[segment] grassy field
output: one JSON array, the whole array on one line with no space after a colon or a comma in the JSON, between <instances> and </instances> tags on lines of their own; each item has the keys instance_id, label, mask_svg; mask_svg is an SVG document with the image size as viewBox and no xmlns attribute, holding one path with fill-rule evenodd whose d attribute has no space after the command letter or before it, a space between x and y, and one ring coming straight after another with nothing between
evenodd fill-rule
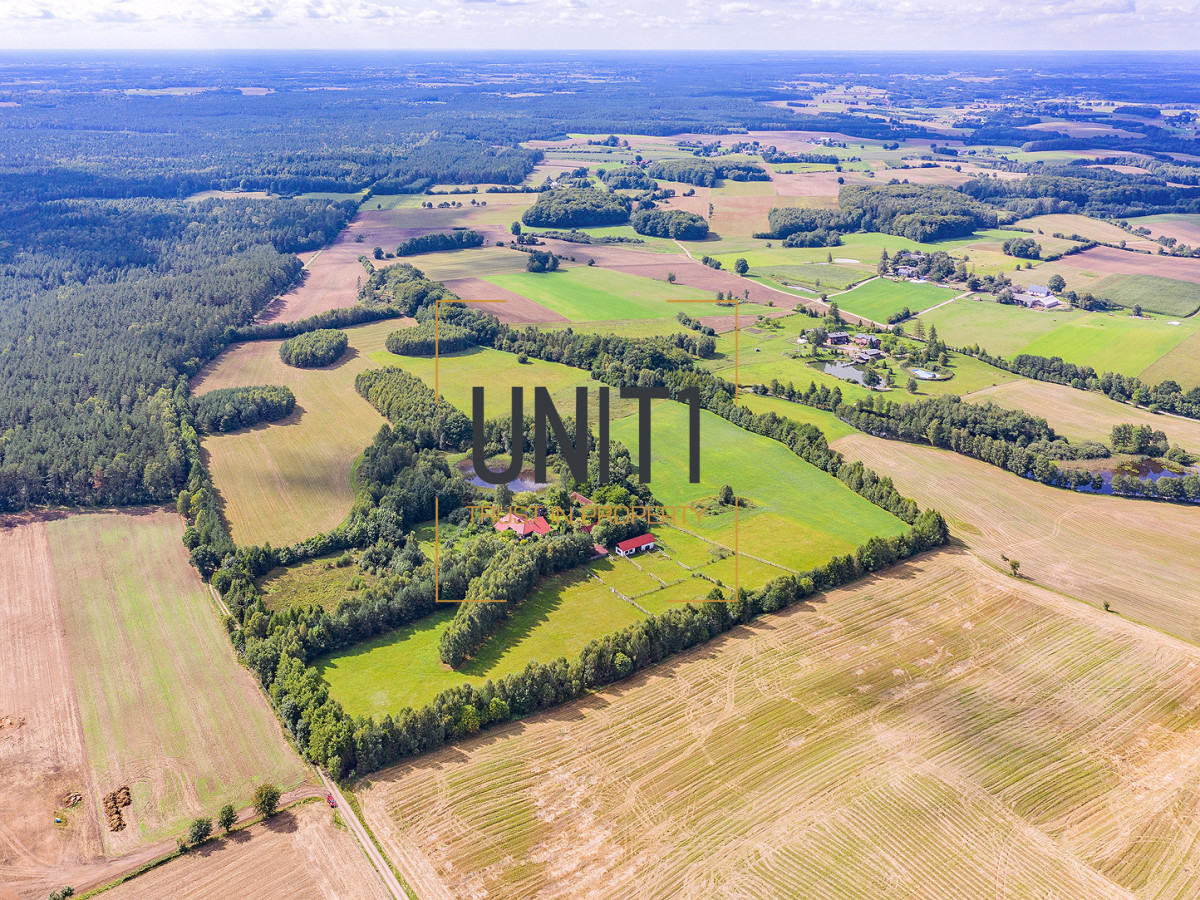
<instances>
[{"instance_id":1,"label":"grassy field","mask_svg":"<svg viewBox=\"0 0 1200 900\"><path fill-rule=\"evenodd\" d=\"M1139 305L1145 310L1171 316L1185 317L1194 314L1200 306L1200 284L1148 275L1108 275L1097 282L1092 290L1097 295L1129 308Z\"/></svg>"},{"instance_id":2,"label":"grassy field","mask_svg":"<svg viewBox=\"0 0 1200 900\"><path fill-rule=\"evenodd\" d=\"M1190 550L1200 538L1200 516L1188 506L1072 492L1036 483L977 460L930 447L882 440L860 433L835 441L834 448L892 477L899 491L923 505L932 505L945 515L953 533L986 561L1001 568L1001 553L1020 562L1022 577L1097 607L1107 600L1116 613L1188 641L1200 643L1200 559ZM1097 548L1131 548L1126 552L1097 552Z\"/></svg>"},{"instance_id":3,"label":"grassy field","mask_svg":"<svg viewBox=\"0 0 1200 900\"><path fill-rule=\"evenodd\" d=\"M1019 379L964 395L971 402L989 401L1006 408L1019 409L1045 418L1057 432L1072 441L1093 440L1109 443L1113 425L1124 423L1143 424L1166 433L1171 443L1200 453L1200 421L1166 415L1156 415L1128 404L1118 403L1097 392L1078 391L1068 386L1026 379Z\"/></svg>"},{"instance_id":4,"label":"grassy field","mask_svg":"<svg viewBox=\"0 0 1200 900\"><path fill-rule=\"evenodd\" d=\"M182 833L188 820L202 813L212 815L226 801L245 807L256 785L270 780L288 789L304 781L308 770L284 740L268 704L249 673L239 665L208 591L190 565L181 540L183 521L171 511L148 511L137 514L94 514L69 516L46 524L51 563L60 595L87 756L93 774L86 802L98 810L102 795L128 784L134 802L126 811L128 828L119 833L104 832L108 851L126 851L137 844Z\"/></svg>"},{"instance_id":5,"label":"grassy field","mask_svg":"<svg viewBox=\"0 0 1200 900\"><path fill-rule=\"evenodd\" d=\"M965 554L945 552L827 595L822 602L765 619L595 696L370 777L359 793L367 820L391 857L410 862L405 874L420 896L557 897L797 897L845 900L897 898L1183 896L1200 852L1200 778L1189 762L1199 750L1200 652L995 572Z\"/></svg>"},{"instance_id":6,"label":"grassy field","mask_svg":"<svg viewBox=\"0 0 1200 900\"><path fill-rule=\"evenodd\" d=\"M263 600L269 609L278 610L316 603L328 611L334 611L341 600L375 583L378 579L365 573L357 565L335 566L338 554L309 560L293 566L274 569L262 580Z\"/></svg>"},{"instance_id":7,"label":"grassy field","mask_svg":"<svg viewBox=\"0 0 1200 900\"><path fill-rule=\"evenodd\" d=\"M714 294L697 289L596 267L580 266L545 274L522 273L490 276L485 280L497 286L529 298L573 322L642 319L674 319L680 311L696 316L712 313ZM694 304L668 301L694 301Z\"/></svg>"},{"instance_id":8,"label":"grassy field","mask_svg":"<svg viewBox=\"0 0 1200 900\"><path fill-rule=\"evenodd\" d=\"M330 685L331 693L350 713L379 716L430 701L442 691L467 681L477 684L523 668L531 661L550 662L560 657L574 658L586 643L644 617L636 607L620 598L591 574L597 565L605 575L612 564L601 562L546 579L486 643L476 657L456 672L440 663L437 644L458 606L448 603L446 608L404 628L329 656L318 664L319 671ZM618 559L622 567L634 571L629 563Z\"/></svg>"},{"instance_id":9,"label":"grassy field","mask_svg":"<svg viewBox=\"0 0 1200 900\"><path fill-rule=\"evenodd\" d=\"M876 278L848 292L832 298L844 310L881 323L886 323L888 316L899 312L905 307L916 313L953 299L960 291L933 284L916 284L883 278Z\"/></svg>"},{"instance_id":10,"label":"grassy field","mask_svg":"<svg viewBox=\"0 0 1200 900\"><path fill-rule=\"evenodd\" d=\"M716 494L722 484L729 483L738 497L746 499L753 507L739 511L736 530L733 511L704 517L692 530L707 538L736 549L794 570L805 570L836 555L852 551L873 534L899 534L908 526L857 495L829 475L804 462L779 443L742 430L707 411L701 411L700 484L688 483L687 436L688 412L685 405L662 400L653 407L651 456L653 464L650 486L658 500L668 505L684 505ZM629 446L635 462L638 458L638 418L634 415L612 422L612 436Z\"/></svg>"},{"instance_id":11,"label":"grassy field","mask_svg":"<svg viewBox=\"0 0 1200 900\"><path fill-rule=\"evenodd\" d=\"M202 447L237 543L287 545L338 525L349 511L353 499L351 465L385 421L353 388L356 375L370 367L368 354L382 348L387 334L401 325L393 319L349 329L350 350L336 365L318 369L300 369L284 365L279 358L279 340L238 344L225 352L198 377L193 387L198 395L213 389L243 385L282 384L292 388L297 400L296 410L283 420L234 433L205 436Z\"/></svg>"},{"instance_id":12,"label":"grassy field","mask_svg":"<svg viewBox=\"0 0 1200 900\"><path fill-rule=\"evenodd\" d=\"M989 351L1009 358L1020 353L1060 357L1073 363L1093 366L1098 372L1113 371L1128 375L1138 375L1169 353L1176 346L1200 329L1200 319L1181 320L1158 316L1135 319L1122 312L1036 311L984 301L962 300L929 312L921 317L925 324L936 326L940 337L952 346L969 346L977 344ZM1170 321L1181 321L1180 325L1169 325Z\"/></svg>"}]
</instances>

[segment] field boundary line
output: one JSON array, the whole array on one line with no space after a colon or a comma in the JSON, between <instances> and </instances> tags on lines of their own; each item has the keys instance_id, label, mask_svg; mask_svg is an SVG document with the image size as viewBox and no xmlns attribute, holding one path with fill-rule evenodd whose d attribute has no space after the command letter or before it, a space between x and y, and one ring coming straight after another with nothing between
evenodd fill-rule
<instances>
[{"instance_id":1,"label":"field boundary line","mask_svg":"<svg viewBox=\"0 0 1200 900\"><path fill-rule=\"evenodd\" d=\"M688 534L714 546L730 551L736 556L740 556L764 563L773 567L779 568L793 574L801 574L799 571L770 560L765 559L739 550L735 550L683 527L677 524L672 527L682 532Z\"/></svg>"}]
</instances>

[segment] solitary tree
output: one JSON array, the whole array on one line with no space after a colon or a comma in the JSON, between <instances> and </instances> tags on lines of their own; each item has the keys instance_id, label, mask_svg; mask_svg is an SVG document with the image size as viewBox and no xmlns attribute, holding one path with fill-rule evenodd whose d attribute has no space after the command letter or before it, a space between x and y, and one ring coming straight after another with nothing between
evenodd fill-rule
<instances>
[{"instance_id":1,"label":"solitary tree","mask_svg":"<svg viewBox=\"0 0 1200 900\"><path fill-rule=\"evenodd\" d=\"M1047 283L1048 289L1056 293L1063 291L1067 285L1062 275L1056 273L1050 277Z\"/></svg>"},{"instance_id":2,"label":"solitary tree","mask_svg":"<svg viewBox=\"0 0 1200 900\"><path fill-rule=\"evenodd\" d=\"M198 817L192 821L188 834L188 839L191 844L200 844L209 838L212 832L213 826L212 819L207 817Z\"/></svg>"},{"instance_id":3,"label":"solitary tree","mask_svg":"<svg viewBox=\"0 0 1200 900\"><path fill-rule=\"evenodd\" d=\"M734 272L739 275L745 275L749 269L748 261L744 258L737 258L734 264Z\"/></svg>"},{"instance_id":4,"label":"solitary tree","mask_svg":"<svg viewBox=\"0 0 1200 900\"><path fill-rule=\"evenodd\" d=\"M1008 561L1012 577L1018 577L1021 564L1020 562L1014 559L1009 559Z\"/></svg>"},{"instance_id":5,"label":"solitary tree","mask_svg":"<svg viewBox=\"0 0 1200 900\"><path fill-rule=\"evenodd\" d=\"M252 804L257 813L266 818L272 816L276 811L281 795L280 789L272 784L263 784L256 789L252 798Z\"/></svg>"},{"instance_id":6,"label":"solitary tree","mask_svg":"<svg viewBox=\"0 0 1200 900\"><path fill-rule=\"evenodd\" d=\"M718 495L718 502L722 505L728 506L733 504L734 500L734 494L730 485L726 484L720 488Z\"/></svg>"},{"instance_id":7,"label":"solitary tree","mask_svg":"<svg viewBox=\"0 0 1200 900\"><path fill-rule=\"evenodd\" d=\"M907 391L912 394L916 394L918 390L918 383L915 377L910 376L907 381Z\"/></svg>"},{"instance_id":8,"label":"solitary tree","mask_svg":"<svg viewBox=\"0 0 1200 900\"><path fill-rule=\"evenodd\" d=\"M522 232L522 227L520 221L513 221L510 227L510 232L515 236L519 236Z\"/></svg>"},{"instance_id":9,"label":"solitary tree","mask_svg":"<svg viewBox=\"0 0 1200 900\"><path fill-rule=\"evenodd\" d=\"M503 510L508 510L513 501L513 494L508 485L503 483L496 488L496 503L499 508Z\"/></svg>"},{"instance_id":10,"label":"solitary tree","mask_svg":"<svg viewBox=\"0 0 1200 900\"><path fill-rule=\"evenodd\" d=\"M670 284L674 284L676 280L676 274L670 271L667 275L666 279Z\"/></svg>"},{"instance_id":11,"label":"solitary tree","mask_svg":"<svg viewBox=\"0 0 1200 900\"><path fill-rule=\"evenodd\" d=\"M226 804L220 810L218 814L217 822L220 828L227 833L231 830L236 821L236 812L232 804Z\"/></svg>"}]
</instances>

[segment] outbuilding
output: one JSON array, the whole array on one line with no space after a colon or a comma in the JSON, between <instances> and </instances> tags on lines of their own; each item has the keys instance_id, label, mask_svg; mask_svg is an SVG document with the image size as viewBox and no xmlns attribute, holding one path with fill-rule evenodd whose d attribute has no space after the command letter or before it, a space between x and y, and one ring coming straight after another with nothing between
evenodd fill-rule
<instances>
[{"instance_id":1,"label":"outbuilding","mask_svg":"<svg viewBox=\"0 0 1200 900\"><path fill-rule=\"evenodd\" d=\"M619 556L626 557L633 555L640 551L649 551L655 549L656 543L655 536L651 533L647 533L642 535L619 542L615 548L616 552Z\"/></svg>"}]
</instances>

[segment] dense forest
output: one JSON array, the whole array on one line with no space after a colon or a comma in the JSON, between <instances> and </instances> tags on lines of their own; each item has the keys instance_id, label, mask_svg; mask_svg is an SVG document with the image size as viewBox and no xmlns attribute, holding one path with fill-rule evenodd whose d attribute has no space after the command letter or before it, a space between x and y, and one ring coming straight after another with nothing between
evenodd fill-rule
<instances>
[{"instance_id":1,"label":"dense forest","mask_svg":"<svg viewBox=\"0 0 1200 900\"><path fill-rule=\"evenodd\" d=\"M294 252L323 246L343 228L355 205L324 200L182 202L142 199L105 201L0 202L0 489L0 510L17 510L37 503L124 504L171 500L189 476L176 415L157 395L161 388L173 389L179 375L191 376L226 345L228 329L242 325L298 279L302 267Z\"/></svg>"},{"instance_id":2,"label":"dense forest","mask_svg":"<svg viewBox=\"0 0 1200 900\"><path fill-rule=\"evenodd\" d=\"M399 257L431 252L446 251L482 246L484 237L474 230L457 229L449 233L432 233L411 238L398 246L394 254Z\"/></svg>"},{"instance_id":3,"label":"dense forest","mask_svg":"<svg viewBox=\"0 0 1200 900\"><path fill-rule=\"evenodd\" d=\"M787 246L835 246L841 242L840 234L851 231L877 231L926 242L966 236L980 229L997 227L998 219L996 212L964 193L944 186L908 184L896 182L883 185L843 186L839 192L839 208L837 212L800 208L777 208L770 211L768 218L771 231L763 236L787 239Z\"/></svg>"}]
</instances>

